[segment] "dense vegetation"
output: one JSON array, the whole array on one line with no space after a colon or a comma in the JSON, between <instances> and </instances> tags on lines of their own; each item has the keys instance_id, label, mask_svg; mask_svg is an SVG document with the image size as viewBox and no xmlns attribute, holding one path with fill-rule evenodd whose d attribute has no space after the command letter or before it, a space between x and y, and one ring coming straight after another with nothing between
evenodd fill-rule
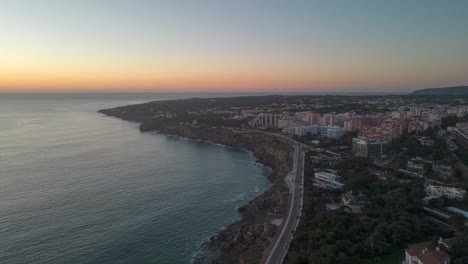
<instances>
[{"instance_id":1,"label":"dense vegetation","mask_svg":"<svg viewBox=\"0 0 468 264\"><path fill-rule=\"evenodd\" d=\"M374 260L394 252L402 250L408 243L425 240L444 233L439 229L424 216L421 199L424 195L422 183L418 182L403 184L396 180L382 181L377 179L367 171L366 160L348 160L337 165L348 188L367 196L368 204L362 214L352 214L341 209L326 211L326 203L339 199L341 191L326 191L312 187L313 168L306 166L305 195L303 217L294 238L287 259L287 263L331 263L361 263L366 259Z\"/></svg>"}]
</instances>

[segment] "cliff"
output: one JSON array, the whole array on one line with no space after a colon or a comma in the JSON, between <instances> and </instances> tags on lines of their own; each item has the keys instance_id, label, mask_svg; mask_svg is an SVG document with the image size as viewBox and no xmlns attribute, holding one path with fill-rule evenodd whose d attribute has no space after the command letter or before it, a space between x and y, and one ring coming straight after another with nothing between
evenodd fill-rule
<instances>
[{"instance_id":1,"label":"cliff","mask_svg":"<svg viewBox=\"0 0 468 264\"><path fill-rule=\"evenodd\" d=\"M236 132L230 129L222 128L199 127L180 123L167 119L161 119L145 118L128 112L122 113L111 109L99 111L105 114L132 121L137 121L141 123L140 128L141 132L150 131L157 131L161 133L208 141L232 147L243 148L253 152L256 158L263 164L270 167L273 171L267 176L272 184L265 192L239 209L242 216L241 220L233 223L211 238L203 247L204 251L211 253L195 256L195 263L258 263L264 250L275 235L277 227L271 223L271 219L283 217L286 210L288 195L288 189L284 182L284 176L291 170L292 156L290 149L285 149L283 142L273 136L260 133L244 132Z\"/></svg>"}]
</instances>

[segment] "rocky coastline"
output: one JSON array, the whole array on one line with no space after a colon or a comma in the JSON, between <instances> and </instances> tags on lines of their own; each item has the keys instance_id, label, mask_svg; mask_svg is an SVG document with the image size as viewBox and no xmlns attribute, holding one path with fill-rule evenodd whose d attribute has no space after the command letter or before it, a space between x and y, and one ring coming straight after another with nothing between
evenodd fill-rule
<instances>
[{"instance_id":1,"label":"rocky coastline","mask_svg":"<svg viewBox=\"0 0 468 264\"><path fill-rule=\"evenodd\" d=\"M201 254L194 257L193 263L197 264L208 263L236 263L243 264L260 262L263 252L275 235L277 227L271 221L276 218L282 218L286 210L288 195L288 189L284 182L284 178L292 168L292 156L291 149L285 149L283 143L280 148L276 137L262 133L240 132L225 128L201 127L188 124L165 122L160 120L150 119L127 112L122 112L115 109L108 109L99 111L104 114L126 120L140 122L140 132L156 131L160 133L206 141L231 147L245 149L252 152L257 161L272 169L271 173L267 176L272 185L264 192L238 209L241 214L241 219L229 225L212 237L202 247L202 251L210 254Z\"/></svg>"}]
</instances>

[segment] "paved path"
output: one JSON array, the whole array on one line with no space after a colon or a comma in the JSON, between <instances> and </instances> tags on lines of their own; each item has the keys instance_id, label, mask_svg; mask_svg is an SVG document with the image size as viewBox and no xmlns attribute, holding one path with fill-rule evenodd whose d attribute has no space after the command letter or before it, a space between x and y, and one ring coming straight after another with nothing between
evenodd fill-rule
<instances>
[{"instance_id":1,"label":"paved path","mask_svg":"<svg viewBox=\"0 0 468 264\"><path fill-rule=\"evenodd\" d=\"M282 227L278 236L274 242L273 246L269 252L269 255L264 263L269 264L278 264L282 263L284 258L287 253L289 245L293 237L294 232L299 222L303 203L303 181L304 153L301 146L298 144L294 144L294 148L293 177L294 181L288 185L290 188L290 199L287 217L283 219Z\"/></svg>"}]
</instances>

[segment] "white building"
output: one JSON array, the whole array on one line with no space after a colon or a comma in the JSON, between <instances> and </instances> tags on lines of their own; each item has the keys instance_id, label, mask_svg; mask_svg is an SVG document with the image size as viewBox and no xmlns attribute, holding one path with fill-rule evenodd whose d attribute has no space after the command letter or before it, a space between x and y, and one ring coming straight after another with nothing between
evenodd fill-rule
<instances>
[{"instance_id":1,"label":"white building","mask_svg":"<svg viewBox=\"0 0 468 264\"><path fill-rule=\"evenodd\" d=\"M330 173L321 171L322 172L317 172L315 173L314 182L314 186L320 187L323 188L332 188L332 189L336 188L340 188L344 186L344 184L340 182L339 183L339 178L340 177L335 174Z\"/></svg>"},{"instance_id":2,"label":"white building","mask_svg":"<svg viewBox=\"0 0 468 264\"><path fill-rule=\"evenodd\" d=\"M357 118L352 118L343 122L343 125L346 131L355 131L360 129L361 127L361 122L360 118L356 117Z\"/></svg>"},{"instance_id":3,"label":"white building","mask_svg":"<svg viewBox=\"0 0 468 264\"><path fill-rule=\"evenodd\" d=\"M346 132L344 128L340 127L329 127L327 131L327 137L330 138L338 138L342 137L345 133Z\"/></svg>"},{"instance_id":4,"label":"white building","mask_svg":"<svg viewBox=\"0 0 468 264\"><path fill-rule=\"evenodd\" d=\"M345 131L346 132L344 128L336 126L333 127L329 126L324 126L315 124L310 126L305 126L295 127L294 133L297 135L301 136L305 135L309 133L313 135L319 135L317 134L331 138L338 138L344 135Z\"/></svg>"},{"instance_id":5,"label":"white building","mask_svg":"<svg viewBox=\"0 0 468 264\"><path fill-rule=\"evenodd\" d=\"M308 133L312 134L313 135L317 135L318 133L318 127L317 125L314 125L310 126L305 126L295 127L294 133L299 136L302 136L307 134Z\"/></svg>"},{"instance_id":6,"label":"white building","mask_svg":"<svg viewBox=\"0 0 468 264\"><path fill-rule=\"evenodd\" d=\"M413 116L418 117L422 115L422 111L421 108L417 107L410 107L410 116Z\"/></svg>"},{"instance_id":7,"label":"white building","mask_svg":"<svg viewBox=\"0 0 468 264\"><path fill-rule=\"evenodd\" d=\"M327 126L331 126L335 125L335 118L336 118L334 114L324 114L322 117L322 119L320 123L322 125Z\"/></svg>"},{"instance_id":8,"label":"white building","mask_svg":"<svg viewBox=\"0 0 468 264\"><path fill-rule=\"evenodd\" d=\"M405 251L405 257L404 264L450 264L450 256L445 252L440 249L441 244L438 244L436 248L432 249L431 242L422 242L424 243L414 244L409 246Z\"/></svg>"},{"instance_id":9,"label":"white building","mask_svg":"<svg viewBox=\"0 0 468 264\"><path fill-rule=\"evenodd\" d=\"M314 117L314 113L310 111L307 111L303 112L298 112L294 114L300 119L307 122L308 124L312 124L313 122Z\"/></svg>"},{"instance_id":10,"label":"white building","mask_svg":"<svg viewBox=\"0 0 468 264\"><path fill-rule=\"evenodd\" d=\"M324 125L320 126L318 126L318 130L321 136L322 135L327 135L327 134L329 127L330 126Z\"/></svg>"},{"instance_id":11,"label":"white building","mask_svg":"<svg viewBox=\"0 0 468 264\"><path fill-rule=\"evenodd\" d=\"M279 128L283 128L290 127L293 122L292 121L290 118L281 118L277 120L279 121L278 122L277 127Z\"/></svg>"},{"instance_id":12,"label":"white building","mask_svg":"<svg viewBox=\"0 0 468 264\"><path fill-rule=\"evenodd\" d=\"M353 138L353 151L356 155L364 157L377 158L384 156L386 154L388 143L385 141L377 140L365 139L357 138Z\"/></svg>"},{"instance_id":13,"label":"white building","mask_svg":"<svg viewBox=\"0 0 468 264\"><path fill-rule=\"evenodd\" d=\"M251 120L249 123L250 126L257 127L277 127L278 125L279 115L275 114L267 113L262 113L258 115L257 115L255 119Z\"/></svg>"},{"instance_id":14,"label":"white building","mask_svg":"<svg viewBox=\"0 0 468 264\"><path fill-rule=\"evenodd\" d=\"M425 190L427 194L434 197L438 197L445 196L449 198L456 199L461 199L466 195L466 191L463 189L459 188L442 186L434 185L427 185Z\"/></svg>"},{"instance_id":15,"label":"white building","mask_svg":"<svg viewBox=\"0 0 468 264\"><path fill-rule=\"evenodd\" d=\"M432 161L428 160L425 160L419 157L415 157L417 158L411 158L407 163L407 165L408 169L417 170L422 170L424 166L425 162L426 163L432 164Z\"/></svg>"}]
</instances>

